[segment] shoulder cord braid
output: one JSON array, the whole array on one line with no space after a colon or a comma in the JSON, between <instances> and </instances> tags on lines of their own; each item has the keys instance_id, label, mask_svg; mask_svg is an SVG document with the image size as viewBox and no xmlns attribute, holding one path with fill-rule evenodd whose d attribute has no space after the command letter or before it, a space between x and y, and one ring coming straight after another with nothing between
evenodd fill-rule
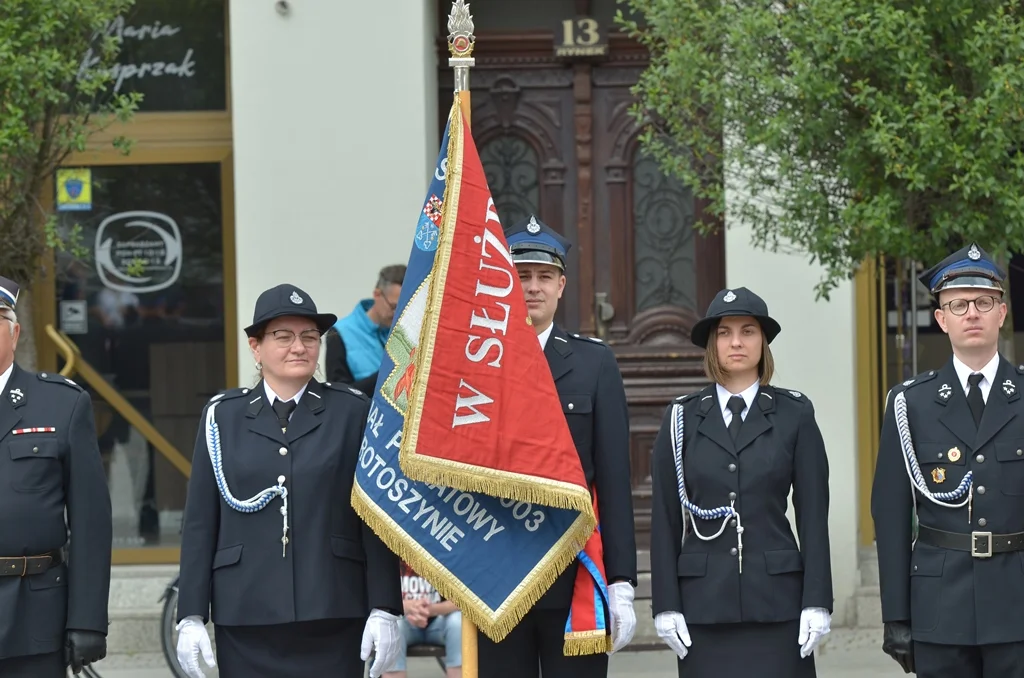
<instances>
[{"instance_id":1,"label":"shoulder cord braid","mask_svg":"<svg viewBox=\"0 0 1024 678\"><path fill-rule=\"evenodd\" d=\"M254 513L264 509L274 498L281 496L282 504L280 511L283 517L282 548L282 557L286 556L285 551L288 541L288 504L287 499L288 491L283 485L285 480L284 476L279 476L277 484L262 491L247 500L238 500L231 493L224 474L219 428L215 418L215 410L218 403L212 403L208 409L206 420L206 440L216 482L220 493L226 504L234 510L245 513Z\"/></svg>"},{"instance_id":2,"label":"shoulder cord braid","mask_svg":"<svg viewBox=\"0 0 1024 678\"><path fill-rule=\"evenodd\" d=\"M949 492L932 493L928 488L922 472L920 468L910 432L905 392L901 392L894 398L894 412L906 469L913 489L935 504L941 506L949 508L958 508L968 504L972 500L973 490L972 482L973 476L973 471L968 471L956 489ZM951 503L967 494L966 498L958 503Z\"/></svg>"},{"instance_id":3,"label":"shoulder cord braid","mask_svg":"<svg viewBox=\"0 0 1024 678\"><path fill-rule=\"evenodd\" d=\"M711 541L724 533L730 518L735 518L736 522L737 542L737 550L739 561L739 572L742 573L742 558L743 546L742 535L744 530L739 513L735 508L735 500L731 501L729 506L724 506L709 510L703 509L692 503L688 498L685 484L683 467L684 427L684 407L678 403L673 405L673 411L671 431L679 496L683 512L684 534L685 539L685 527L688 521L693 528L694 534L703 541ZM693 515L708 521L722 519L722 526L714 535L704 536L698 530L696 524L692 519Z\"/></svg>"}]
</instances>

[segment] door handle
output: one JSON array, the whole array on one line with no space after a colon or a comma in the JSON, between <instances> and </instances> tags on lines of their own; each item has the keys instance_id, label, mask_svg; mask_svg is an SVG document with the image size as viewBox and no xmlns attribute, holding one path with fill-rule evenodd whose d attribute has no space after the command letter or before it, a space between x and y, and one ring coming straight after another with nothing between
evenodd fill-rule
<instances>
[{"instance_id":1,"label":"door handle","mask_svg":"<svg viewBox=\"0 0 1024 678\"><path fill-rule=\"evenodd\" d=\"M604 292L597 292L595 295L595 305L594 309L595 319L595 327L598 338L605 340L608 332L608 322L614 317L615 313L613 305L607 300L608 294Z\"/></svg>"}]
</instances>

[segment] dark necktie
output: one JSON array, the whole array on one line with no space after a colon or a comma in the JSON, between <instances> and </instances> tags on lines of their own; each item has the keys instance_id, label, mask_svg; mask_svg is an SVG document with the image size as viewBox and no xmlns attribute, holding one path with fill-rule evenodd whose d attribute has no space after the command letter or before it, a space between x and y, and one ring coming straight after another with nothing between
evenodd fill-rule
<instances>
[{"instance_id":1,"label":"dark necktie","mask_svg":"<svg viewBox=\"0 0 1024 678\"><path fill-rule=\"evenodd\" d=\"M976 426L980 426L980 423L985 405L980 387L980 383L985 376L979 373L973 373L968 378L969 387L967 395L967 400Z\"/></svg>"},{"instance_id":2,"label":"dark necktie","mask_svg":"<svg viewBox=\"0 0 1024 678\"><path fill-rule=\"evenodd\" d=\"M289 416L295 408L297 404L294 400L284 401L276 399L272 406L277 416L278 420L283 432L286 430L288 424Z\"/></svg>"},{"instance_id":3,"label":"dark necktie","mask_svg":"<svg viewBox=\"0 0 1024 678\"><path fill-rule=\"evenodd\" d=\"M742 396L734 395L729 400L727 404L728 409L732 412L732 418L728 428L731 437L735 441L743 421L740 415L742 411L746 406L745 402Z\"/></svg>"}]
</instances>

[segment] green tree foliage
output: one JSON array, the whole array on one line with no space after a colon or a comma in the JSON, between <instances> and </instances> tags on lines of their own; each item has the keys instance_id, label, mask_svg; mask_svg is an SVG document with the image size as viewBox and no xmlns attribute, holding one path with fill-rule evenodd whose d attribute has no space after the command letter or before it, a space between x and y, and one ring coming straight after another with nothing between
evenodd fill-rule
<instances>
[{"instance_id":1,"label":"green tree foliage","mask_svg":"<svg viewBox=\"0 0 1024 678\"><path fill-rule=\"evenodd\" d=\"M41 254L49 247L61 249L76 246L74 235L59 238L52 215L45 212L40 201L41 192L57 167L73 152L85 150L89 136L116 121L127 121L137 108L138 95L110 95L111 69L117 57L118 42L106 32L111 21L130 8L135 0L1 0L0 5L0 242L0 274L27 285L36 275ZM124 152L128 152L129 140L118 137L113 143Z\"/></svg>"},{"instance_id":2,"label":"green tree foliage","mask_svg":"<svg viewBox=\"0 0 1024 678\"><path fill-rule=\"evenodd\" d=\"M624 0L642 23L618 17L623 27L650 50L651 62L635 87L637 116L643 126L641 146L670 174L682 179L710 203L709 216L742 220L751 226L755 245L770 249L796 247L826 270L815 291L824 298L868 257L883 255L933 263L964 243L975 241L1004 260L1009 251L1024 252L1024 11L1019 1L935 0L930 2L857 0L750 1L740 0ZM697 224L705 233L713 223Z\"/></svg>"}]
</instances>

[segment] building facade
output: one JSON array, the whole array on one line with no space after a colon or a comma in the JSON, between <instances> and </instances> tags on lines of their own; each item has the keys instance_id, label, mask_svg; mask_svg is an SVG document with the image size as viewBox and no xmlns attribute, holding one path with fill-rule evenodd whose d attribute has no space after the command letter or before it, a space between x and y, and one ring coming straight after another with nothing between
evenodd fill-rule
<instances>
[{"instance_id":1,"label":"building facade","mask_svg":"<svg viewBox=\"0 0 1024 678\"><path fill-rule=\"evenodd\" d=\"M255 382L255 369L243 334L260 291L286 280L310 292L320 308L344 315L371 292L379 267L406 261L454 87L445 42L448 3L443 0L397 0L386 3L320 2L138 0L135 11L109 28L124 39L119 85L145 93L141 111L128 126L102 132L55 177L50 196L63 227L79 226L89 256L57 253L34 286L39 369L68 369L95 396L98 431L114 499L116 565L175 564L190 460L202 406L217 390ZM837 625L852 620L861 548L873 543L867 501L882 403L888 383L884 269L870 265L822 302L813 297L820 270L801 257L755 250L743 223L726 223L716 235L700 236L691 227L702 206L684 186L663 176L637 145L630 88L645 65L645 51L614 31L615 0L474 0L477 63L471 72L473 134L503 223L534 213L574 242L559 323L612 344L624 377L632 416L631 452L639 544L648 543L651 446L670 398L702 386L701 353L689 344L689 330L721 287L749 286L763 296L784 330L774 344L778 384L810 396L829 451L832 495L831 526ZM122 157L108 143L118 133L136 140L132 154Z\"/></svg>"}]
</instances>

